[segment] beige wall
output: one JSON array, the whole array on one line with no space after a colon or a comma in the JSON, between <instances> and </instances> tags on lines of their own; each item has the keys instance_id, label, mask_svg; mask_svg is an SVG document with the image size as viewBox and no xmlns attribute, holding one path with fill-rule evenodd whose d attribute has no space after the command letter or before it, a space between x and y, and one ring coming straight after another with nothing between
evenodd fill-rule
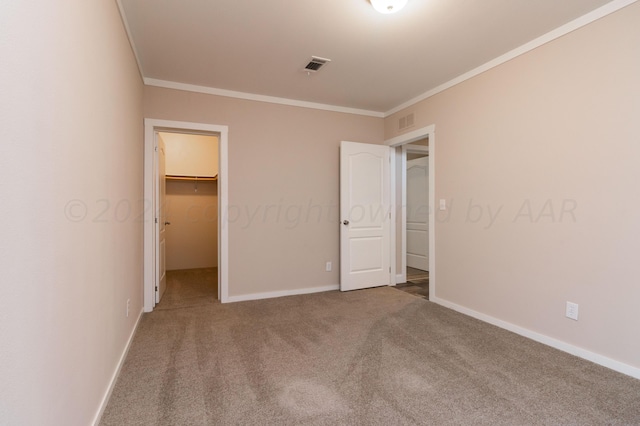
<instances>
[{"instance_id":1,"label":"beige wall","mask_svg":"<svg viewBox=\"0 0 640 426\"><path fill-rule=\"evenodd\" d=\"M208 177L216 177L218 174L218 137L214 136L174 133L159 132L159 138L163 140L165 144L166 160L165 169L166 175L185 176Z\"/></svg>"},{"instance_id":2,"label":"beige wall","mask_svg":"<svg viewBox=\"0 0 640 426\"><path fill-rule=\"evenodd\" d=\"M174 181L168 180L166 187L166 219L171 223L166 229L166 264L167 270L176 270L213 267L217 267L218 252L217 248L218 234L217 229L218 209L217 185L216 181L191 182L187 181Z\"/></svg>"},{"instance_id":3,"label":"beige wall","mask_svg":"<svg viewBox=\"0 0 640 426\"><path fill-rule=\"evenodd\" d=\"M179 181L167 179L166 186L166 220L171 223L166 229L166 269L171 270L217 267L218 261L218 212L217 181ZM165 144L166 160L166 175L200 177L214 177L218 175L218 136L159 132L159 136Z\"/></svg>"},{"instance_id":4,"label":"beige wall","mask_svg":"<svg viewBox=\"0 0 640 426\"><path fill-rule=\"evenodd\" d=\"M0 152L1 224L0 265L2 269L0 311L0 425L88 425L93 421L142 307L142 223L135 220L142 208L142 83L114 1L64 1L39 0L26 2L3 2L0 6ZM125 316L127 299L131 300L131 315Z\"/></svg>"},{"instance_id":5,"label":"beige wall","mask_svg":"<svg viewBox=\"0 0 640 426\"><path fill-rule=\"evenodd\" d=\"M436 199L446 198L452 203L449 220L436 220L436 296L440 299L640 368L640 291L637 268L640 245L639 196L640 120L640 4L636 3L385 119L386 139L394 136L398 118L414 111L417 128L435 123ZM564 317L566 300L580 304L578 322Z\"/></svg>"},{"instance_id":6,"label":"beige wall","mask_svg":"<svg viewBox=\"0 0 640 426\"><path fill-rule=\"evenodd\" d=\"M293 290L337 285L339 281L339 219L337 213L339 198L339 145L341 140L375 143L383 142L383 119L252 101L146 86L144 98L144 115L149 118L229 125L229 296L266 292ZM333 262L333 272L325 272L326 261Z\"/></svg>"}]
</instances>

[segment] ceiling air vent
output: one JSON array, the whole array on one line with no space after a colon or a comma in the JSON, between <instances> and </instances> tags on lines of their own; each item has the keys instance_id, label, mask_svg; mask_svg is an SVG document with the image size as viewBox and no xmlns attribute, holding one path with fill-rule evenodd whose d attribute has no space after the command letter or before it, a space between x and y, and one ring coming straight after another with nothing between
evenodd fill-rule
<instances>
[{"instance_id":1,"label":"ceiling air vent","mask_svg":"<svg viewBox=\"0 0 640 426\"><path fill-rule=\"evenodd\" d=\"M312 57L309 63L304 67L304 71L308 72L316 72L323 66L332 60L324 58L313 56Z\"/></svg>"}]
</instances>

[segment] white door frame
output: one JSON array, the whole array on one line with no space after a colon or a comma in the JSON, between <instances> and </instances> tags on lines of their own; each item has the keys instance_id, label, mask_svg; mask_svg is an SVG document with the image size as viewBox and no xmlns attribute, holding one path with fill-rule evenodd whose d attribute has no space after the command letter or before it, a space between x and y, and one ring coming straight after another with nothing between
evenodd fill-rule
<instances>
[{"instance_id":1,"label":"white door frame","mask_svg":"<svg viewBox=\"0 0 640 426\"><path fill-rule=\"evenodd\" d=\"M429 146L421 146L417 145L413 146L408 146L409 144L402 145L401 166L402 209L401 216L401 237L402 241L401 254L401 259L403 263L399 266L400 272L397 276L397 282L406 282L407 250L407 201L407 153L418 153L429 154ZM430 204L429 208L430 212L432 208Z\"/></svg>"},{"instance_id":2,"label":"white door frame","mask_svg":"<svg viewBox=\"0 0 640 426\"><path fill-rule=\"evenodd\" d=\"M411 143L428 137L429 153L429 204L430 208L429 221L429 294L430 298L435 297L436 293L435 243L435 189L435 158L436 152L435 147L436 143L435 139L435 125L423 127L385 141L385 144L391 147L397 147ZM391 232L392 250L391 261L392 274L391 276L393 286L400 282L397 272L398 266L396 261L398 242L396 232L396 226L391 226ZM396 201L396 172L395 168L397 159L397 155L396 150L392 150L391 173L391 199ZM392 210L392 224L396 224L397 220L396 216L397 212L397 208ZM403 261L406 265L406 247L403 256Z\"/></svg>"},{"instance_id":3,"label":"white door frame","mask_svg":"<svg viewBox=\"0 0 640 426\"><path fill-rule=\"evenodd\" d=\"M144 123L144 227L144 249L143 289L144 311L151 312L155 306L155 287L157 279L158 269L155 258L155 253L157 249L157 227L155 222L157 209L157 198L155 192L155 175L157 163L157 156L155 151L156 135L158 131L217 135L219 139L218 205L218 298L224 303L228 301L228 226L226 213L228 209L228 126L145 118Z\"/></svg>"}]
</instances>

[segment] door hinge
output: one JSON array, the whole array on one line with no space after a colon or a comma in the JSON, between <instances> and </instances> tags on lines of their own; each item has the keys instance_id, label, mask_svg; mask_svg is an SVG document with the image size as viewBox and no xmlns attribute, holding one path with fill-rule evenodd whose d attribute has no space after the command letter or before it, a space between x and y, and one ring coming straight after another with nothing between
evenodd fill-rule
<instances>
[{"instance_id":1,"label":"door hinge","mask_svg":"<svg viewBox=\"0 0 640 426\"><path fill-rule=\"evenodd\" d=\"M391 273L391 268L389 266L389 273Z\"/></svg>"},{"instance_id":2,"label":"door hinge","mask_svg":"<svg viewBox=\"0 0 640 426\"><path fill-rule=\"evenodd\" d=\"M157 225L158 221L158 218L155 218L155 222Z\"/></svg>"},{"instance_id":3,"label":"door hinge","mask_svg":"<svg viewBox=\"0 0 640 426\"><path fill-rule=\"evenodd\" d=\"M158 286L155 286L155 291L158 291Z\"/></svg>"},{"instance_id":4,"label":"door hinge","mask_svg":"<svg viewBox=\"0 0 640 426\"><path fill-rule=\"evenodd\" d=\"M158 146L155 146L154 149L155 152L158 152Z\"/></svg>"}]
</instances>

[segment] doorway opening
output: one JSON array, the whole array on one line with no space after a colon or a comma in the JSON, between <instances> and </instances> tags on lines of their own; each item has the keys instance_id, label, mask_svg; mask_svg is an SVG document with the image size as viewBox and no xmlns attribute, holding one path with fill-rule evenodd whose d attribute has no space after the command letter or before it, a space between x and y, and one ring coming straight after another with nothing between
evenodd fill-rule
<instances>
[{"instance_id":1,"label":"doorway opening","mask_svg":"<svg viewBox=\"0 0 640 426\"><path fill-rule=\"evenodd\" d=\"M160 284L156 299L160 309L182 306L186 303L191 306L195 303L210 303L212 298L218 299L217 280L218 258L217 254L218 242L217 210L218 188L218 135L210 135L164 132L158 132L158 157L160 170L164 170L164 194L160 187L160 217L165 218L160 220ZM166 270L166 280L161 276Z\"/></svg>"},{"instance_id":2,"label":"doorway opening","mask_svg":"<svg viewBox=\"0 0 640 426\"><path fill-rule=\"evenodd\" d=\"M410 268L425 271L429 270L428 260L429 254L428 249L429 219L429 189L428 184L429 180L428 169L428 138L420 141L402 146L401 160L402 186L402 205L406 209L401 218L402 222L402 254L407 271Z\"/></svg>"},{"instance_id":3,"label":"doorway opening","mask_svg":"<svg viewBox=\"0 0 640 426\"><path fill-rule=\"evenodd\" d=\"M392 197L399 208L394 210L393 223L397 224L392 228L395 256L392 255L392 285L403 284L409 281L419 287L410 291L427 298L434 298L436 289L435 279L435 124L399 136L385 142L392 148L392 166L391 181ZM408 171L408 164L412 166L413 172ZM413 199L409 191L415 192Z\"/></svg>"},{"instance_id":4,"label":"doorway opening","mask_svg":"<svg viewBox=\"0 0 640 426\"><path fill-rule=\"evenodd\" d=\"M224 303L228 298L228 229L224 212L228 211L228 177L227 168L228 130L227 126L149 119L145 119L145 160L144 187L145 196L144 229L144 312L152 311L162 295L166 267L165 258L167 250L174 250L182 255L173 257L168 269L192 266L206 266L207 261L217 268L217 298ZM201 165L180 166L173 163L186 155L185 146L167 141L184 138L188 135L205 143L216 140L216 147L212 152L211 145L206 147L209 151L201 156L210 156L208 164L216 163L217 171L203 170ZM208 234L213 241L202 240L188 251L181 250L179 237L172 248L164 242L171 226L179 227L180 223L194 232ZM176 198L177 203L168 203L164 199L168 185L170 196L183 197L191 195L188 200ZM208 230L198 229L194 225L211 222ZM167 156L171 159L168 170L162 159ZM166 205L173 205L177 211L165 211ZM215 259L205 260L213 255Z\"/></svg>"}]
</instances>

